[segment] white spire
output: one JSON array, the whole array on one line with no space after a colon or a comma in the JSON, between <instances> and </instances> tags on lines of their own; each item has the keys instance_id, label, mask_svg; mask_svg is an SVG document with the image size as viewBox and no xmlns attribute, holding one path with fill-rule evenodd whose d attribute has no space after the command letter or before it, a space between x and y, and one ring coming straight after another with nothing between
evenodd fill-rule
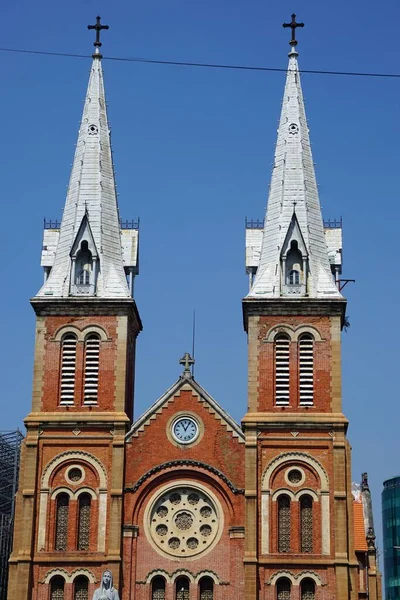
<instances>
[{"instance_id":1,"label":"white spire","mask_svg":"<svg viewBox=\"0 0 400 600\"><path fill-rule=\"evenodd\" d=\"M130 297L123 266L120 226L109 129L107 117L101 58L97 48L93 60L74 160L67 195L53 267L47 280L39 292L37 296L65 297L85 294L105 298ZM79 276L78 270L79 256L81 250L86 252L91 283L85 290L77 285ZM82 240L86 247L81 247Z\"/></svg>"},{"instance_id":2,"label":"white spire","mask_svg":"<svg viewBox=\"0 0 400 600\"><path fill-rule=\"evenodd\" d=\"M265 220L259 265L254 281L248 296L261 298L292 297L296 293L314 298L331 297L341 297L331 274L312 156L300 81L300 77L295 46L292 42L278 134L271 182ZM297 252L300 277L300 286L288 286L290 263L293 267L293 260L286 260L294 239L295 245L293 251Z\"/></svg>"}]
</instances>

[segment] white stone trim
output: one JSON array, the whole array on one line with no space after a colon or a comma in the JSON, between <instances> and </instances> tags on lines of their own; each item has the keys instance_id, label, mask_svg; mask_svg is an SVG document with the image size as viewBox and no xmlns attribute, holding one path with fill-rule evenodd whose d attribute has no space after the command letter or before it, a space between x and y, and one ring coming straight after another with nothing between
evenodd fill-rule
<instances>
[{"instance_id":1,"label":"white stone trim","mask_svg":"<svg viewBox=\"0 0 400 600\"><path fill-rule=\"evenodd\" d=\"M105 552L106 527L107 511L107 491L100 491L99 496L98 521L98 534L97 543L99 552Z\"/></svg>"},{"instance_id":2,"label":"white stone trim","mask_svg":"<svg viewBox=\"0 0 400 600\"><path fill-rule=\"evenodd\" d=\"M89 334L94 333L98 334L102 342L103 341L109 341L110 337L108 335L106 331L102 326L98 325L91 325L85 326L82 330L77 327L73 325L62 325L56 332L51 340L61 342L64 335L68 333L72 333L76 335L79 342L84 342L86 338Z\"/></svg>"},{"instance_id":3,"label":"white stone trim","mask_svg":"<svg viewBox=\"0 0 400 600\"><path fill-rule=\"evenodd\" d=\"M261 542L262 554L269 554L269 546L270 524L270 517L269 513L270 507L270 492L262 492L261 497Z\"/></svg>"},{"instance_id":4,"label":"white stone trim","mask_svg":"<svg viewBox=\"0 0 400 600\"><path fill-rule=\"evenodd\" d=\"M305 474L304 470L297 466L291 466L286 470L284 474L284 478L287 484L294 487L298 487L302 485L304 482L306 477ZM301 474L301 479L298 483L294 483L289 480L289 474L292 470L296 470L300 472Z\"/></svg>"},{"instance_id":5,"label":"white stone trim","mask_svg":"<svg viewBox=\"0 0 400 600\"><path fill-rule=\"evenodd\" d=\"M46 534L46 529L47 511L49 494L49 490L43 490L40 492L39 503L39 518L38 527L37 550L39 552L45 550Z\"/></svg>"},{"instance_id":6,"label":"white stone trim","mask_svg":"<svg viewBox=\"0 0 400 600\"><path fill-rule=\"evenodd\" d=\"M68 483L73 486L76 486L83 482L86 476L86 473L83 467L79 464L73 464L68 467L67 466L65 477ZM70 479L69 474L72 469L78 469L82 472L82 476L81 477L78 481L74 481Z\"/></svg>"},{"instance_id":7,"label":"white stone trim","mask_svg":"<svg viewBox=\"0 0 400 600\"><path fill-rule=\"evenodd\" d=\"M78 341L81 341L81 332L76 326L70 325L62 325L56 332L52 339L54 341L56 341L61 342L64 335L71 333L76 335Z\"/></svg>"},{"instance_id":8,"label":"white stone trim","mask_svg":"<svg viewBox=\"0 0 400 600\"><path fill-rule=\"evenodd\" d=\"M270 343L274 342L277 334L287 334L293 342L298 342L299 336L305 333L309 333L313 336L315 341L322 341L321 335L317 328L313 326L309 325L300 325L296 327L291 326L285 323L281 323L273 326L272 328L268 330L262 341Z\"/></svg>"},{"instance_id":9,"label":"white stone trim","mask_svg":"<svg viewBox=\"0 0 400 600\"><path fill-rule=\"evenodd\" d=\"M322 540L322 555L330 555L330 498L328 492L321 493L321 518Z\"/></svg>"}]
</instances>

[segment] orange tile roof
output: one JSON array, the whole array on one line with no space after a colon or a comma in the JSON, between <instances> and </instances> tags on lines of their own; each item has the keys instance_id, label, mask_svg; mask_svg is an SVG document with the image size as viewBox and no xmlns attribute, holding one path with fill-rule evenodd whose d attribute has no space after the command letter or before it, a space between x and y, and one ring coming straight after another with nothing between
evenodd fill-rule
<instances>
[{"instance_id":1,"label":"orange tile roof","mask_svg":"<svg viewBox=\"0 0 400 600\"><path fill-rule=\"evenodd\" d=\"M363 505L361 502L353 501L354 527L354 543L356 551L367 551L368 549L366 538L364 520L363 509Z\"/></svg>"}]
</instances>

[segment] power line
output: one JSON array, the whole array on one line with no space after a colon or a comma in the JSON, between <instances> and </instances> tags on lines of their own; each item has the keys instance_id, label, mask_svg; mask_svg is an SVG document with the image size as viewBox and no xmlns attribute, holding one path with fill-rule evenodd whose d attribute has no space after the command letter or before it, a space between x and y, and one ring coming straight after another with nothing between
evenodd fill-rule
<instances>
[{"instance_id":1,"label":"power line","mask_svg":"<svg viewBox=\"0 0 400 600\"><path fill-rule=\"evenodd\" d=\"M246 65L235 65L211 63L203 63L184 61L175 61L161 60L133 57L110 57L103 57L103 60L142 63L177 66L203 68L250 71L267 72L282 72L286 73L287 69L281 68L265 67L261 67ZM301 73L325 75L384 78L400 78L400 74L394 73L353 72L346 71L313 70L307 69L300 69ZM64 57L77 58L90 58L92 55L77 54L56 52L18 49L12 48L0 48L0 51L5 52Z\"/></svg>"}]
</instances>

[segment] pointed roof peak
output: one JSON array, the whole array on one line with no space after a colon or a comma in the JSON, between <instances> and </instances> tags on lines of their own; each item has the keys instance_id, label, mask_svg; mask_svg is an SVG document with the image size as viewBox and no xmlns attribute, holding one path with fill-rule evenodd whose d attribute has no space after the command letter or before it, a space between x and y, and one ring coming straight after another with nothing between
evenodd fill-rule
<instances>
[{"instance_id":1,"label":"pointed roof peak","mask_svg":"<svg viewBox=\"0 0 400 600\"><path fill-rule=\"evenodd\" d=\"M83 237L80 241L93 242L92 246L97 249L96 258L91 249L92 257L99 263L92 266L94 294L99 298L131 298L124 270L120 225L109 127L102 69L101 55L97 52L92 62L83 112L59 235L54 262L49 276L37 296L67 297L75 294L73 291L77 277L71 252L75 246L82 223L87 222L87 238ZM88 27L96 30L96 39L94 43L97 51L101 44L99 37L101 29L109 27L98 24Z\"/></svg>"},{"instance_id":2,"label":"pointed roof peak","mask_svg":"<svg viewBox=\"0 0 400 600\"><path fill-rule=\"evenodd\" d=\"M300 251L300 241L304 241L305 249L300 253L307 259L302 263L296 262L302 284L298 291L301 295L313 298L336 297L341 298L331 272L312 154L297 59L295 29L304 25L295 21L295 15L292 15L292 22L283 25L292 29L291 49L278 131L273 168L266 213L259 265L253 284L248 296L262 298L292 297L293 290L287 288L287 282L290 278L290 262L282 263L282 252L289 239L297 242ZM293 214L298 228L292 228Z\"/></svg>"}]
</instances>

